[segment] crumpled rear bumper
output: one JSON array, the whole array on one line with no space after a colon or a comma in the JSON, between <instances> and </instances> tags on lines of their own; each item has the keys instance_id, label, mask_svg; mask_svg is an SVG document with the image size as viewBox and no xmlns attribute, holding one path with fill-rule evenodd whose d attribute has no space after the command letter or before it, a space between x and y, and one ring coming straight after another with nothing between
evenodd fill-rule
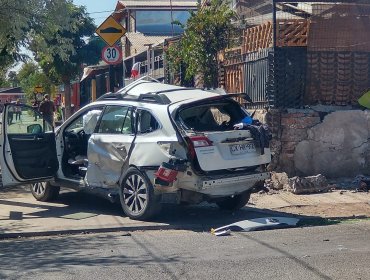
<instances>
[{"instance_id":1,"label":"crumpled rear bumper","mask_svg":"<svg viewBox=\"0 0 370 280\"><path fill-rule=\"evenodd\" d=\"M248 174L236 176L218 176L213 177L209 176L205 177L189 178L181 178L178 183L177 187L189 190L206 195L210 197L222 197L235 195L244 192L253 188L257 183L265 180L270 178L270 172L260 172L258 173Z\"/></svg>"}]
</instances>

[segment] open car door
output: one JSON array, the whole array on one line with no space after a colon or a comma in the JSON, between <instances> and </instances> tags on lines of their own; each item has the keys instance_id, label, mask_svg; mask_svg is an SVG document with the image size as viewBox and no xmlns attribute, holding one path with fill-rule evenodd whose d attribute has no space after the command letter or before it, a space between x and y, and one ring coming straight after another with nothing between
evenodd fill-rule
<instances>
[{"instance_id":1,"label":"open car door","mask_svg":"<svg viewBox=\"0 0 370 280\"><path fill-rule=\"evenodd\" d=\"M0 158L3 186L16 186L34 182L45 181L52 179L59 167L56 151L55 135L52 126L44 120L40 114L31 107L25 105L11 104L6 104L3 109L1 126L0 145L2 154Z\"/></svg>"}]
</instances>

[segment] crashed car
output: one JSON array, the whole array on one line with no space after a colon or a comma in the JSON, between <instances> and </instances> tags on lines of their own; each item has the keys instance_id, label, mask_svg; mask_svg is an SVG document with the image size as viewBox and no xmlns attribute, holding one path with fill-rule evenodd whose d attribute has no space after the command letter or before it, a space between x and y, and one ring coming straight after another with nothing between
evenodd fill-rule
<instances>
[{"instance_id":1,"label":"crashed car","mask_svg":"<svg viewBox=\"0 0 370 280\"><path fill-rule=\"evenodd\" d=\"M13 186L31 184L31 191L36 200L47 201L57 198L61 187L87 191L121 203L124 213L131 218L145 220L159 213L162 203L199 203L205 201L216 204L223 209L235 210L244 206L248 201L252 190L255 186L270 176L265 167L272 160L267 138L264 132L254 125L247 125L240 129L235 129L237 124L250 115L233 99L234 95L226 95L198 89L180 87L147 80L138 80L115 93L108 93L79 110L54 131L51 125L46 122L38 112L25 105L7 104L4 109L0 142L3 155L1 159L3 186ZM14 106L21 107L23 121L10 124L6 121Z\"/></svg>"}]
</instances>

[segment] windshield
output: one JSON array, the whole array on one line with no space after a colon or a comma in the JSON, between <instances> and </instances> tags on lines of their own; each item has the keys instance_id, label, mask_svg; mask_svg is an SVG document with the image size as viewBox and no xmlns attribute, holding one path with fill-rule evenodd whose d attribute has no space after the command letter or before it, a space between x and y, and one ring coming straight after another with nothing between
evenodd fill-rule
<instances>
[{"instance_id":1,"label":"windshield","mask_svg":"<svg viewBox=\"0 0 370 280\"><path fill-rule=\"evenodd\" d=\"M241 122L241 121L246 115L238 103L231 101L224 101L215 103L215 102L205 104L197 105L187 108L180 110L176 121L180 125L186 130L201 131L220 131L233 130L233 125Z\"/></svg>"}]
</instances>

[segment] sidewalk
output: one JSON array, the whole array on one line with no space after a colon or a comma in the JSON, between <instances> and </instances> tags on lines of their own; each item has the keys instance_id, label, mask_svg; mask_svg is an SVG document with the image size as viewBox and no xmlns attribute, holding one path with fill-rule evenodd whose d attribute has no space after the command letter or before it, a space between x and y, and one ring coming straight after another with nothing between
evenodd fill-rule
<instances>
[{"instance_id":1,"label":"sidewalk","mask_svg":"<svg viewBox=\"0 0 370 280\"><path fill-rule=\"evenodd\" d=\"M50 203L40 202L35 199L26 187L13 190L0 190L0 235L4 238L18 236L31 236L55 234L61 233L90 232L118 231L124 228L127 230L133 229L137 229L139 224L142 229L143 225L142 222L133 220L122 216L122 211L118 205L114 205L107 201L85 194L73 192L74 191L61 193L60 197L56 202ZM166 226L158 223L145 223L145 227L152 228L155 226Z\"/></svg>"},{"instance_id":2,"label":"sidewalk","mask_svg":"<svg viewBox=\"0 0 370 280\"><path fill-rule=\"evenodd\" d=\"M339 192L305 195L296 195L286 192L271 195L267 194L253 194L251 200L243 210L232 213L218 210L215 206L204 205L191 207L165 206L160 216L151 222L145 222L132 220L124 216L120 205L113 204L103 199L86 194L73 192L63 192L55 203L45 203L36 201L26 187L10 190L0 189L0 239L10 237L48 235L88 232L101 232L126 231L156 229L156 230L175 229L207 231L212 227L220 226L247 219L274 215L278 216L294 214L298 215L302 218L310 218L314 217L333 218L370 217L370 193Z\"/></svg>"}]
</instances>

